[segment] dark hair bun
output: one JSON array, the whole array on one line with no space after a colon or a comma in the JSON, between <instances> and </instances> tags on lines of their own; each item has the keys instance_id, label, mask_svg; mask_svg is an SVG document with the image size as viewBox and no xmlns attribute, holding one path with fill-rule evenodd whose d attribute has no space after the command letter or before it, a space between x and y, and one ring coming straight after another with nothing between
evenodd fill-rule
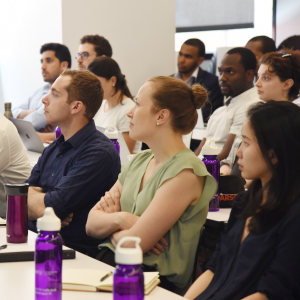
<instances>
[{"instance_id":1,"label":"dark hair bun","mask_svg":"<svg viewBox=\"0 0 300 300\"><path fill-rule=\"evenodd\" d=\"M199 84L194 84L191 89L192 89L193 99L194 104L196 109L199 109L204 106L205 103L208 99L208 93L206 89Z\"/></svg>"}]
</instances>

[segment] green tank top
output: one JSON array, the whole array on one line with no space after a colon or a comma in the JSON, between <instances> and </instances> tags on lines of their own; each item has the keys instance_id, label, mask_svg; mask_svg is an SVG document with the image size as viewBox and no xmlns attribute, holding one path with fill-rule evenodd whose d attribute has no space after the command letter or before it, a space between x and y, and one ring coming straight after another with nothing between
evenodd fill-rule
<instances>
[{"instance_id":1,"label":"green tank top","mask_svg":"<svg viewBox=\"0 0 300 300\"><path fill-rule=\"evenodd\" d=\"M201 197L195 205L189 205L179 219L168 232L164 236L168 242L169 246L165 247L165 251L157 255L144 255L143 264L154 267L159 271L160 275L165 276L170 281L180 288L184 288L190 284L196 252L201 230L206 220L209 202L215 193L217 188L217 184L215 180L208 172L202 161L189 149L184 149L176 154L159 167L149 179L144 184L142 191L139 194L140 185L148 164L153 157L152 150L143 151L134 157L130 162L123 166L118 178L123 187L120 201L121 205L121 210L139 216L145 211L152 200L157 190L165 181L174 177L184 169L192 169L196 175L205 177L205 185ZM108 240L98 248L107 247L114 251L113 245Z\"/></svg>"}]
</instances>

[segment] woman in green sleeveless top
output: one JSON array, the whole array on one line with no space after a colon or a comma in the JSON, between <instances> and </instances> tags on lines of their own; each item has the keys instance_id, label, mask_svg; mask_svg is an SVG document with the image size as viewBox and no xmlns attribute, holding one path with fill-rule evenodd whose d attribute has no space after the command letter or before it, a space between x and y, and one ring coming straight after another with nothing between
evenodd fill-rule
<instances>
[{"instance_id":1,"label":"woman in green sleeveless top","mask_svg":"<svg viewBox=\"0 0 300 300\"><path fill-rule=\"evenodd\" d=\"M109 238L98 247L113 250L118 241L125 236L137 236L141 238L141 247L144 253L144 265L155 268L175 287L184 289L190 284L197 246L202 227L205 222L208 210L208 205L216 190L217 184L207 171L203 163L191 150L187 149L182 139L182 135L190 133L196 125L198 116L197 109L201 108L207 99L207 91L198 84L191 88L182 81L174 78L159 76L151 79L142 86L136 98L136 105L128 114L130 121L130 137L135 140L142 141L148 145L151 150L144 151L134 157L128 164L124 165L117 181L110 191L105 194L94 208L90 211L86 227L87 234L98 239ZM131 244L124 245L131 248Z\"/></svg>"}]
</instances>

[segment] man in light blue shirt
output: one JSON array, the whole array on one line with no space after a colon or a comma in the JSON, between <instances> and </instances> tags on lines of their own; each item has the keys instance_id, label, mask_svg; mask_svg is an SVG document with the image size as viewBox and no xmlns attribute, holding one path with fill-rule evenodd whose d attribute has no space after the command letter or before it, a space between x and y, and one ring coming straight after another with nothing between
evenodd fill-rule
<instances>
[{"instance_id":1,"label":"man in light blue shirt","mask_svg":"<svg viewBox=\"0 0 300 300\"><path fill-rule=\"evenodd\" d=\"M71 68L71 56L69 50L66 46L56 43L49 43L43 45L40 51L41 55L41 64L42 74L44 81L48 83L43 87L35 92L32 97L29 98L28 101L17 107L13 107L12 112L14 118L18 118L23 119L32 123L34 127L37 131L49 131L49 127L46 121L44 113L44 105L41 100L49 93L52 85L59 75L67 68ZM49 124L52 125L57 125L55 124Z\"/></svg>"}]
</instances>

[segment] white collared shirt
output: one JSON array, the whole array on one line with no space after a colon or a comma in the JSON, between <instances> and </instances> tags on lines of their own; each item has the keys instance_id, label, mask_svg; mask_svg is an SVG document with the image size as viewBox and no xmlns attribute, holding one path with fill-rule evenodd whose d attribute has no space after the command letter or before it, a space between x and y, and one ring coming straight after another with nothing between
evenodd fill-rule
<instances>
[{"instance_id":1,"label":"white collared shirt","mask_svg":"<svg viewBox=\"0 0 300 300\"><path fill-rule=\"evenodd\" d=\"M190 77L187 81L186 84L191 87L195 81L197 79L199 70L199 66L198 66ZM178 73L175 73L174 77L182 80L182 78L180 72L176 72Z\"/></svg>"},{"instance_id":2,"label":"white collared shirt","mask_svg":"<svg viewBox=\"0 0 300 300\"><path fill-rule=\"evenodd\" d=\"M233 98L228 106L224 105L225 106L219 108L213 113L208 122L206 133L206 140L215 140L216 144L221 152L222 149L230 133L231 134L237 135L240 133L243 123L246 119L246 114L249 107L253 104L261 101L258 96L257 89L254 87Z\"/></svg>"}]
</instances>

